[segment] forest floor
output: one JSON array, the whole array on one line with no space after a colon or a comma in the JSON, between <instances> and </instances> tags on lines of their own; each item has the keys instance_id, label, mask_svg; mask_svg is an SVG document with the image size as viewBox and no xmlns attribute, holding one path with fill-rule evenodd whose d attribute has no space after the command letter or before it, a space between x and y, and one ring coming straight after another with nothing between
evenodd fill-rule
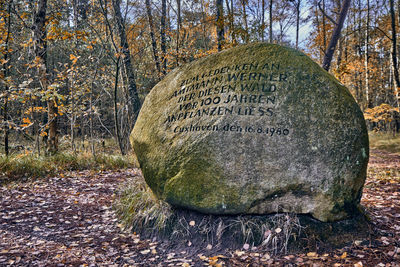
<instances>
[{"instance_id":1,"label":"forest floor","mask_svg":"<svg viewBox=\"0 0 400 267\"><path fill-rule=\"evenodd\" d=\"M116 191L127 180L141 174L137 169L129 169L118 171L82 171L66 172L54 177L49 177L30 182L6 184L0 188L0 266L14 265L21 266L56 266L60 265L79 266L205 266L357 266L400 266L400 155L379 150L372 150L369 166L368 176L363 195L362 202L371 221L374 233L369 240L355 240L344 247L327 251L304 251L299 253L276 255L254 250L236 250L220 255L211 248L206 253L193 255L184 249L174 250L151 240L143 240L137 235L123 231L112 209L112 204Z\"/></svg>"}]
</instances>

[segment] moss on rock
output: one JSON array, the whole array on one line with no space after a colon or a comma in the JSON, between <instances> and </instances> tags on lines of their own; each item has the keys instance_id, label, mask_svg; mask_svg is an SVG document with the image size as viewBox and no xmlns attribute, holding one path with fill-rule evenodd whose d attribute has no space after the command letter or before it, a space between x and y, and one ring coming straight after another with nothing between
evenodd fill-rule
<instances>
[{"instance_id":1,"label":"moss on rock","mask_svg":"<svg viewBox=\"0 0 400 267\"><path fill-rule=\"evenodd\" d=\"M193 62L173 71L157 84L146 98L131 136L131 140L146 181L156 195L173 205L211 214L261 214L275 212L287 212L308 213L323 221L339 220L348 217L359 202L366 174L368 159L368 137L362 113L347 89L303 53L290 48L269 44L259 43L236 47Z\"/></svg>"}]
</instances>

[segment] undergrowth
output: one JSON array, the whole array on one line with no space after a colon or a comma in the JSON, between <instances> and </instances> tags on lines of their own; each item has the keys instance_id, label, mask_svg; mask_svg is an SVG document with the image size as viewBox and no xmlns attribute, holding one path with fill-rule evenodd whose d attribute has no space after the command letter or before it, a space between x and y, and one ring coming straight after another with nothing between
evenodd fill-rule
<instances>
[{"instance_id":1,"label":"undergrowth","mask_svg":"<svg viewBox=\"0 0 400 267\"><path fill-rule=\"evenodd\" d=\"M39 156L31 154L20 154L7 157L5 156L0 156L0 184L3 183L13 181L17 181L21 179L37 178L52 175L56 175L63 171L81 170L88 169L102 170L109 169L117 169L126 168L132 166L132 158L128 156L112 155L99 155L95 157L87 153L81 154L76 154L64 152L61 152L51 156Z\"/></svg>"},{"instance_id":2,"label":"undergrowth","mask_svg":"<svg viewBox=\"0 0 400 267\"><path fill-rule=\"evenodd\" d=\"M130 181L122 187L118 198L114 204L114 208L126 231L127 230L138 233L147 238L158 237L162 239L167 239L171 243L176 243L183 244L187 242L201 244L211 244L217 247L222 246L222 243L228 244L233 248L240 248L244 245L255 246L274 253L287 252L289 241L298 238L302 229L298 217L292 214L276 214L261 216L242 215L222 216L207 215L192 211L175 209L165 202L156 198L141 176L137 176L134 181Z\"/></svg>"},{"instance_id":3,"label":"undergrowth","mask_svg":"<svg viewBox=\"0 0 400 267\"><path fill-rule=\"evenodd\" d=\"M393 135L392 133L391 133L370 132L369 133L369 140L370 146L372 149L376 149L383 150L393 153L400 153L400 134Z\"/></svg>"}]
</instances>

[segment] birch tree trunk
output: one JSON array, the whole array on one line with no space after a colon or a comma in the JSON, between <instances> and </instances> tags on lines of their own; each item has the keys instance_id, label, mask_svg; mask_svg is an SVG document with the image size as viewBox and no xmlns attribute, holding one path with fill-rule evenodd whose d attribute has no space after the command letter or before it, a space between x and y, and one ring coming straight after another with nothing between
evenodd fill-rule
<instances>
[{"instance_id":1,"label":"birch tree trunk","mask_svg":"<svg viewBox=\"0 0 400 267\"><path fill-rule=\"evenodd\" d=\"M391 23L392 38L391 57L392 68L395 87L394 89L396 100L395 98L395 103L396 107L399 107L399 95L400 81L398 65L397 56L397 40L396 27L395 20L396 20L395 16L394 5L393 0L389 0L390 9Z\"/></svg>"}]
</instances>

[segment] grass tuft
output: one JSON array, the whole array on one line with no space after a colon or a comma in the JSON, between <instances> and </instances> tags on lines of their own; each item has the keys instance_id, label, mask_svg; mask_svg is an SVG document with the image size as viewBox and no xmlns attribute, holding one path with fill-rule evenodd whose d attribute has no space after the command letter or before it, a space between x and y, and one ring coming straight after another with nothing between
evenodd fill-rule
<instances>
[{"instance_id":1,"label":"grass tuft","mask_svg":"<svg viewBox=\"0 0 400 267\"><path fill-rule=\"evenodd\" d=\"M168 222L173 214L170 206L163 201L157 199L147 185L142 177L137 177L142 179L131 180L128 184L123 186L124 189L121 191L119 199L115 203L114 207L123 224L124 224L126 228L132 228L138 231L149 231L153 233L160 231L161 232L167 228Z\"/></svg>"},{"instance_id":2,"label":"grass tuft","mask_svg":"<svg viewBox=\"0 0 400 267\"><path fill-rule=\"evenodd\" d=\"M30 154L21 154L8 157L4 156L0 156L0 184L2 183L33 178L38 178L52 175L56 175L63 171L68 171L90 169L100 170L109 169L120 169L130 167L132 167L133 157L114 155L101 155L94 157L89 154L58 153L52 156L38 156Z\"/></svg>"},{"instance_id":3,"label":"grass tuft","mask_svg":"<svg viewBox=\"0 0 400 267\"><path fill-rule=\"evenodd\" d=\"M156 198L141 176L137 176L136 179L123 186L114 205L115 210L125 229L138 233L147 238L158 237L162 239L168 238L169 242L174 243L185 244L184 240L195 242L199 244L211 244L218 247L229 246L232 248L240 248L245 244L249 244L249 246L257 246L267 251L274 253L287 252L288 246L290 240L296 240L300 234L302 228L297 216L292 214L275 214L263 216L240 215L232 216L219 216L202 214L192 211L175 209L165 202Z\"/></svg>"}]
</instances>

